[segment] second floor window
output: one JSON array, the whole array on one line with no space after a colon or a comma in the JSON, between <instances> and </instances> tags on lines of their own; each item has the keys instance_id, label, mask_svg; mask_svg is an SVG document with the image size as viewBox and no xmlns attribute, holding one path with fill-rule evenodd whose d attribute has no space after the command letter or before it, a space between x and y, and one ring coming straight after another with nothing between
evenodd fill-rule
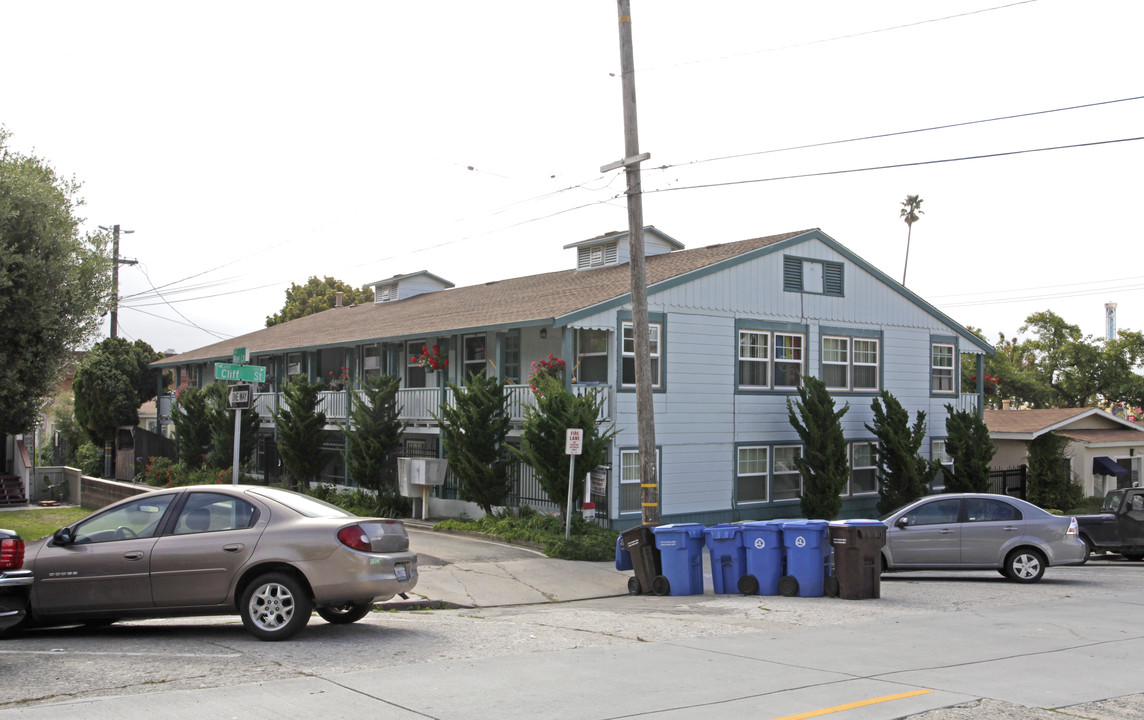
<instances>
[{"instance_id":1,"label":"second floor window","mask_svg":"<svg viewBox=\"0 0 1144 720\"><path fill-rule=\"evenodd\" d=\"M607 331L590 329L579 329L576 336L577 346L576 366L572 374L576 382L591 383L595 382L607 383L608 377L608 354Z\"/></svg>"},{"instance_id":2,"label":"second floor window","mask_svg":"<svg viewBox=\"0 0 1144 720\"><path fill-rule=\"evenodd\" d=\"M836 390L875 391L879 389L879 341L875 339L855 337L824 336L822 353L823 379L829 389Z\"/></svg>"},{"instance_id":3,"label":"second floor window","mask_svg":"<svg viewBox=\"0 0 1144 720\"><path fill-rule=\"evenodd\" d=\"M623 337L622 358L622 386L635 387L635 352L634 329L633 322L625 321L622 326ZM651 363L651 381L652 387L659 388L661 384L660 362L661 358L661 339L662 325L658 323L649 323L649 351Z\"/></svg>"},{"instance_id":4,"label":"second floor window","mask_svg":"<svg viewBox=\"0 0 1144 720\"><path fill-rule=\"evenodd\" d=\"M464 338L463 381L468 379L472 374L484 375L487 362L486 345L487 339L485 335L471 335Z\"/></svg>"},{"instance_id":5,"label":"second floor window","mask_svg":"<svg viewBox=\"0 0 1144 720\"><path fill-rule=\"evenodd\" d=\"M951 394L955 391L954 376L954 363L955 349L952 344L934 343L931 347L931 388L933 393L942 393Z\"/></svg>"},{"instance_id":6,"label":"second floor window","mask_svg":"<svg viewBox=\"0 0 1144 720\"><path fill-rule=\"evenodd\" d=\"M801 334L760 330L740 330L738 334L738 387L745 389L793 389L800 386L804 370L804 336Z\"/></svg>"}]
</instances>

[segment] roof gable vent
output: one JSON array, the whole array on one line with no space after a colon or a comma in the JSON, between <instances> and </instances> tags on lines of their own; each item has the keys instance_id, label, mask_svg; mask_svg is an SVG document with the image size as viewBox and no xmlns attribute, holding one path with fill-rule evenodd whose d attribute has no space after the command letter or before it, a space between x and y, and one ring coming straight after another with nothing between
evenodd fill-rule
<instances>
[{"instance_id":1,"label":"roof gable vent","mask_svg":"<svg viewBox=\"0 0 1144 720\"><path fill-rule=\"evenodd\" d=\"M374 303L378 304L406 299L418 295L442 290L454 287L453 283L426 271L421 271L416 273L398 276L370 283L374 288L375 292Z\"/></svg>"}]
</instances>

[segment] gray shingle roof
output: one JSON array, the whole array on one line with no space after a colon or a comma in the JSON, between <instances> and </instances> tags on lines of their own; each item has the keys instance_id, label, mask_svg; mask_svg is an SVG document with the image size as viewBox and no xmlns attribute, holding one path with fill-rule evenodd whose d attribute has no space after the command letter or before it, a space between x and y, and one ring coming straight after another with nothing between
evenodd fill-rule
<instances>
[{"instance_id":1,"label":"gray shingle roof","mask_svg":"<svg viewBox=\"0 0 1144 720\"><path fill-rule=\"evenodd\" d=\"M621 297L630 292L630 264L581 271L570 270L534 275L427 293L399 301L335 308L168 357L152 365L159 367L230 358L233 348L246 346L251 354L330 346L352 345L374 341L448 334L485 327L538 324ZM650 286L788 239L810 231L798 231L647 257L647 281Z\"/></svg>"}]
</instances>

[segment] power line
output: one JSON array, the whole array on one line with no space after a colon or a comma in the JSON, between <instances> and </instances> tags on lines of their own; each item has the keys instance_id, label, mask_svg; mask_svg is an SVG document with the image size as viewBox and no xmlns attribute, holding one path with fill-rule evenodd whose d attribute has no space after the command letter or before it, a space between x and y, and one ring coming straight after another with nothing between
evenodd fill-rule
<instances>
[{"instance_id":1,"label":"power line","mask_svg":"<svg viewBox=\"0 0 1144 720\"><path fill-rule=\"evenodd\" d=\"M1117 282L1144 280L1144 276L1129 276L1131 277L1113 278L1103 280L1085 281L1074 283L1059 283L1047 286L1037 286L1021 288L1007 288L1003 290L996 290L966 293L957 293L945 295L927 295L927 299L931 300L943 298L964 298L995 294L1002 292L1026 292L1038 290L1051 289Z\"/></svg>"},{"instance_id":2,"label":"power line","mask_svg":"<svg viewBox=\"0 0 1144 720\"><path fill-rule=\"evenodd\" d=\"M129 308L148 307L156 305L191 302L225 296L244 293L277 286L281 284L277 282L254 287L246 288L239 290L208 295L169 301L159 295L163 302L158 302L135 304L124 306Z\"/></svg>"},{"instance_id":3,"label":"power line","mask_svg":"<svg viewBox=\"0 0 1144 720\"><path fill-rule=\"evenodd\" d=\"M192 322L181 322L161 315L136 308L130 308L136 312L169 322L176 324L195 328L203 331L220 339L227 339L233 336L219 334L205 329Z\"/></svg>"},{"instance_id":4,"label":"power line","mask_svg":"<svg viewBox=\"0 0 1144 720\"><path fill-rule=\"evenodd\" d=\"M163 298L165 304L192 326L221 340L227 337L220 334L202 327L195 323L184 315L169 302ZM154 286L147 273L141 266L140 271L146 279L148 283L157 294L159 290ZM162 298L161 293L158 297ZM133 308L137 310L138 308Z\"/></svg>"},{"instance_id":5,"label":"power line","mask_svg":"<svg viewBox=\"0 0 1144 720\"><path fill-rule=\"evenodd\" d=\"M1144 96L1133 97L1110 100L1059 108L953 123L908 130L888 132L852 138L820 142L730 155L659 166L651 169L662 170L678 167L776 153L894 137L974 125L1055 113L1139 100L1144 100Z\"/></svg>"},{"instance_id":6,"label":"power line","mask_svg":"<svg viewBox=\"0 0 1144 720\"><path fill-rule=\"evenodd\" d=\"M1105 145L1144 140L1144 136L1091 142L978 155L875 166L762 178L701 184L695 185L663 188L643 191L645 193L659 193L683 190L701 189L805 178L818 177L940 164L973 160L987 159L1026 154Z\"/></svg>"},{"instance_id":7,"label":"power line","mask_svg":"<svg viewBox=\"0 0 1144 720\"><path fill-rule=\"evenodd\" d=\"M1114 292L1132 292L1144 290L1144 284L1099 288L1087 290L1077 290L1064 292L1008 298L990 299L985 299L973 301L938 303L943 307L949 308L1012 303L1021 302L1046 300L1103 295Z\"/></svg>"}]
</instances>

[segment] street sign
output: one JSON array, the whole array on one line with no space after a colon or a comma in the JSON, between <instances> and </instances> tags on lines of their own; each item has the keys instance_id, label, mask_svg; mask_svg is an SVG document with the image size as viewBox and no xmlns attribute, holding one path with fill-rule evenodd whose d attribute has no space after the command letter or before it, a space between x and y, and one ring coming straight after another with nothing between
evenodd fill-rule
<instances>
[{"instance_id":1,"label":"street sign","mask_svg":"<svg viewBox=\"0 0 1144 720\"><path fill-rule=\"evenodd\" d=\"M228 363L215 363L215 379L220 380L254 382L266 382L266 368L262 366L243 365Z\"/></svg>"},{"instance_id":2,"label":"street sign","mask_svg":"<svg viewBox=\"0 0 1144 720\"><path fill-rule=\"evenodd\" d=\"M247 348L245 347L234 349L232 353L232 363L240 365L247 363Z\"/></svg>"},{"instance_id":3,"label":"street sign","mask_svg":"<svg viewBox=\"0 0 1144 720\"><path fill-rule=\"evenodd\" d=\"M248 410L253 408L253 393L251 385L247 384L239 384L228 387L227 392L227 410Z\"/></svg>"},{"instance_id":4,"label":"street sign","mask_svg":"<svg viewBox=\"0 0 1144 720\"><path fill-rule=\"evenodd\" d=\"M566 430L566 439L565 454L572 455L578 455L582 454L583 433L583 429L574 429L570 428Z\"/></svg>"}]
</instances>

